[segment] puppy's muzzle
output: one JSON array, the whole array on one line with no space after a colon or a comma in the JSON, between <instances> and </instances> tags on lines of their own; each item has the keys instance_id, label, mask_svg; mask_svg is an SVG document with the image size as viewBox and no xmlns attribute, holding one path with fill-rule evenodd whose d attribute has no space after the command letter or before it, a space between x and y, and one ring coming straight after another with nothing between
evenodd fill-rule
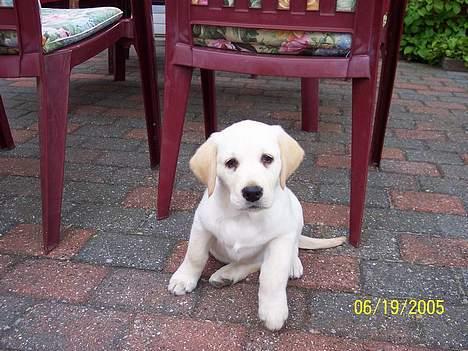
<instances>
[{"instance_id":1,"label":"puppy's muzzle","mask_svg":"<svg viewBox=\"0 0 468 351\"><path fill-rule=\"evenodd\" d=\"M259 200L263 195L263 188L258 186L247 186L242 189L242 194L245 199L249 202L255 202Z\"/></svg>"}]
</instances>

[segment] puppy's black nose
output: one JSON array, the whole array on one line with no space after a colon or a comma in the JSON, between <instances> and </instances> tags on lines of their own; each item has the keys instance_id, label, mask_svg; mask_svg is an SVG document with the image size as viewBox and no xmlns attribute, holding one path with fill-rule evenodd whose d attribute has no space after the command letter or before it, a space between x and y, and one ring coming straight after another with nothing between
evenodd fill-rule
<instances>
[{"instance_id":1,"label":"puppy's black nose","mask_svg":"<svg viewBox=\"0 0 468 351\"><path fill-rule=\"evenodd\" d=\"M250 202L254 202L259 200L262 196L263 194L263 190L261 187L257 186L249 186L242 189L242 194L245 199Z\"/></svg>"}]
</instances>

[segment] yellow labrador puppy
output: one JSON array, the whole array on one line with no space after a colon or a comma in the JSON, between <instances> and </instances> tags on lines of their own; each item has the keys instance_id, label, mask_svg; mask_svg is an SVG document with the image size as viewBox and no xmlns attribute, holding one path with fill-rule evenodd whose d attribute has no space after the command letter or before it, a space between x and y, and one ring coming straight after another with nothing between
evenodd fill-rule
<instances>
[{"instance_id":1,"label":"yellow labrador puppy","mask_svg":"<svg viewBox=\"0 0 468 351\"><path fill-rule=\"evenodd\" d=\"M187 252L182 264L170 279L168 288L174 295L182 295L195 289L210 253L218 260L227 264L212 275L208 281L216 287L230 285L240 281L251 273L260 270L259 287L259 317L271 331L281 329L288 316L288 308L286 290L288 278L300 278L304 271L298 255L298 249L319 249L335 247L342 244L346 238L316 239L302 236L303 214L299 201L285 183L288 178L302 162L304 152L300 145L279 126L271 126L258 122L246 120L235 124L211 136L196 152L190 162L190 167L198 179L206 185L207 189L196 211L192 228Z\"/></svg>"}]
</instances>

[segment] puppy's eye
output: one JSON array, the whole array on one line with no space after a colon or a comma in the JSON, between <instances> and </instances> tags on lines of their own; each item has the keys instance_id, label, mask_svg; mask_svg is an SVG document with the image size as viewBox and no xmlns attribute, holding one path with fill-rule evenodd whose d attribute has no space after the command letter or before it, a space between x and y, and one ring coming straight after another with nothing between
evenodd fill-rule
<instances>
[{"instance_id":1,"label":"puppy's eye","mask_svg":"<svg viewBox=\"0 0 468 351\"><path fill-rule=\"evenodd\" d=\"M239 163L236 158L232 158L230 159L225 162L225 166L230 169L236 169L238 167Z\"/></svg>"},{"instance_id":2,"label":"puppy's eye","mask_svg":"<svg viewBox=\"0 0 468 351\"><path fill-rule=\"evenodd\" d=\"M271 164L274 160L275 159L271 156L267 154L263 154L261 158L261 162L262 162L264 166L267 166Z\"/></svg>"}]
</instances>

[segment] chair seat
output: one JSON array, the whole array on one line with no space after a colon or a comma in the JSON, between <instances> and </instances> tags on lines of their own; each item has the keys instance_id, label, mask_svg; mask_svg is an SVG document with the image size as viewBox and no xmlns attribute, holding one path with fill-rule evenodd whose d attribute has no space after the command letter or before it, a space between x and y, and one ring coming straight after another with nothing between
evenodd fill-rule
<instances>
[{"instance_id":1,"label":"chair seat","mask_svg":"<svg viewBox=\"0 0 468 351\"><path fill-rule=\"evenodd\" d=\"M356 0L337 0L336 10L340 12L350 12L354 11ZM307 10L311 11L315 11L319 10L319 0L307 0ZM278 9L289 9L290 0L278 0ZM252 8L261 8L261 0L249 0L250 6ZM208 0L192 0L192 4L197 5L208 5ZM224 0L224 6L233 6L235 0Z\"/></svg>"},{"instance_id":2,"label":"chair seat","mask_svg":"<svg viewBox=\"0 0 468 351\"><path fill-rule=\"evenodd\" d=\"M104 28L116 22L121 18L123 13L120 9L112 7L98 7L100 8L72 9L59 9L41 8L42 44L44 53L49 53L77 42L90 36ZM15 31L0 31L0 54L17 54L19 50L18 46L17 35Z\"/></svg>"},{"instance_id":3,"label":"chair seat","mask_svg":"<svg viewBox=\"0 0 468 351\"><path fill-rule=\"evenodd\" d=\"M348 55L351 48L352 38L351 34L343 33L308 32L292 31L286 31L232 27L225 27L202 25L194 25L192 29L193 35L193 44L199 46L263 54L282 54L316 56L334 56L343 57Z\"/></svg>"}]
</instances>

